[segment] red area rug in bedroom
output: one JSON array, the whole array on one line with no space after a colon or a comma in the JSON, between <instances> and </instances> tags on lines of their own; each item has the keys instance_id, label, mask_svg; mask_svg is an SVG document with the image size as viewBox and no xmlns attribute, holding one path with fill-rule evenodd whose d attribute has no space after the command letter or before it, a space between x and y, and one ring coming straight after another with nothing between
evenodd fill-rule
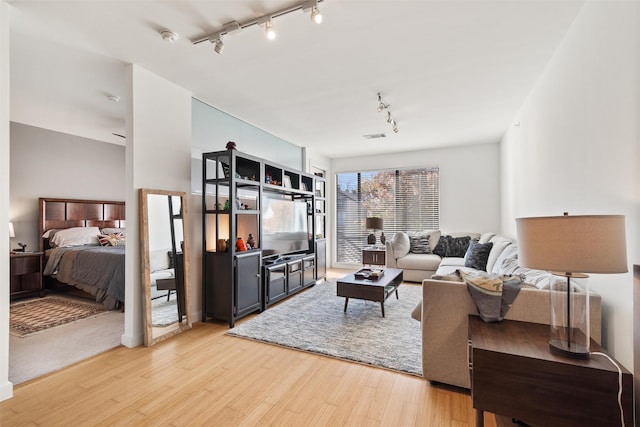
<instances>
[{"instance_id":1,"label":"red area rug in bedroom","mask_svg":"<svg viewBox=\"0 0 640 427\"><path fill-rule=\"evenodd\" d=\"M25 337L55 327L109 312L102 306L95 303L80 301L63 297L52 296L25 301L16 302L10 305L10 331L13 336Z\"/></svg>"}]
</instances>

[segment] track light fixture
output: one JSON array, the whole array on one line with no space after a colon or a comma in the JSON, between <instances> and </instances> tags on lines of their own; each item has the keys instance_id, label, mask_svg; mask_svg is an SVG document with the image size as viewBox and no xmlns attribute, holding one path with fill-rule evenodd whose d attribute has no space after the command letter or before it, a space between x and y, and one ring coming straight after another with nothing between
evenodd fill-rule
<instances>
[{"instance_id":1,"label":"track light fixture","mask_svg":"<svg viewBox=\"0 0 640 427\"><path fill-rule=\"evenodd\" d=\"M387 110L387 117L386 119L387 123L391 124L392 128L395 133L398 133L399 131L397 124L397 123L392 117L390 110L390 105L384 102L380 93L377 94L378 98L378 105L377 110L379 113L385 110Z\"/></svg>"},{"instance_id":2,"label":"track light fixture","mask_svg":"<svg viewBox=\"0 0 640 427\"><path fill-rule=\"evenodd\" d=\"M224 46L222 40L223 37L240 31L251 26L260 26L264 24L267 36L271 41L277 36L274 30L273 19L290 13L299 10L306 12L310 11L312 22L319 24L322 22L323 18L317 5L324 0L307 0L293 6L270 13L264 15L248 21L241 23L235 21L225 24L223 28L204 37L194 40L192 44L198 44L207 41L215 45L214 48L218 55L222 53Z\"/></svg>"},{"instance_id":3,"label":"track light fixture","mask_svg":"<svg viewBox=\"0 0 640 427\"><path fill-rule=\"evenodd\" d=\"M221 35L219 35L215 41L214 43L215 43L214 49L216 53L221 54L222 54L224 47L223 40L223 36Z\"/></svg>"},{"instance_id":4,"label":"track light fixture","mask_svg":"<svg viewBox=\"0 0 640 427\"><path fill-rule=\"evenodd\" d=\"M311 18L312 21L318 24L322 23L323 18L317 6L318 5L316 5L312 7Z\"/></svg>"},{"instance_id":5,"label":"track light fixture","mask_svg":"<svg viewBox=\"0 0 640 427\"><path fill-rule=\"evenodd\" d=\"M273 27L272 19L270 17L265 23L265 29L267 37L270 40L274 40L276 37L276 33Z\"/></svg>"}]
</instances>

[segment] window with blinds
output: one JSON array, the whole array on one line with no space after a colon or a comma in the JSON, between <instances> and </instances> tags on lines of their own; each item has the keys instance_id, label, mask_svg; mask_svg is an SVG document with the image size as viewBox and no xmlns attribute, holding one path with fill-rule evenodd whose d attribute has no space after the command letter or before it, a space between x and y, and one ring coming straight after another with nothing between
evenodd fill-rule
<instances>
[{"instance_id":1,"label":"window with blinds","mask_svg":"<svg viewBox=\"0 0 640 427\"><path fill-rule=\"evenodd\" d=\"M390 170L341 173L337 174L337 206L336 211L337 245L337 263L361 263L362 249L368 246L367 237L373 230L364 229L366 217L379 217L383 219L384 233L389 240L396 231L415 231L439 228L439 168L421 168L419 169ZM380 231L376 231L376 244L380 245Z\"/></svg>"}]
</instances>

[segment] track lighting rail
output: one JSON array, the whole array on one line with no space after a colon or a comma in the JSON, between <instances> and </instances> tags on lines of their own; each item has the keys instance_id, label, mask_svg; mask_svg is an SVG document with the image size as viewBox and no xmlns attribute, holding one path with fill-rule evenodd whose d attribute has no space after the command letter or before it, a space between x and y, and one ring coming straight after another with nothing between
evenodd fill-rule
<instances>
[{"instance_id":1,"label":"track lighting rail","mask_svg":"<svg viewBox=\"0 0 640 427\"><path fill-rule=\"evenodd\" d=\"M299 10L304 12L311 11L312 20L318 23L322 20L315 18L319 15L318 8L318 4L324 0L307 0L292 6L288 7L241 23L233 21L224 25L222 29L208 35L192 41L194 45L208 41L212 43L218 43L222 44L222 38L226 36L242 30L246 28L258 25L264 25L268 22L272 22L273 19L290 13Z\"/></svg>"}]
</instances>

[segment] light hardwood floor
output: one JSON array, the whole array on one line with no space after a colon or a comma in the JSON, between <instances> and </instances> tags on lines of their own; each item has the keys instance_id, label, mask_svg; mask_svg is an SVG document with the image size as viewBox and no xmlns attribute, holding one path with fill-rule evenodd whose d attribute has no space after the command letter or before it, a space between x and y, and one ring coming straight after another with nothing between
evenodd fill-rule
<instances>
[{"instance_id":1,"label":"light hardwood floor","mask_svg":"<svg viewBox=\"0 0 640 427\"><path fill-rule=\"evenodd\" d=\"M192 330L152 347L117 348L47 376L15 386L14 398L0 403L0 425L7 426L181 425L234 426L272 425L291 426L313 425L432 426L474 426L474 414L468 394L432 386L422 378L225 335L227 325L220 322L195 323ZM485 413L486 426L495 427L495 417Z\"/></svg>"}]
</instances>

